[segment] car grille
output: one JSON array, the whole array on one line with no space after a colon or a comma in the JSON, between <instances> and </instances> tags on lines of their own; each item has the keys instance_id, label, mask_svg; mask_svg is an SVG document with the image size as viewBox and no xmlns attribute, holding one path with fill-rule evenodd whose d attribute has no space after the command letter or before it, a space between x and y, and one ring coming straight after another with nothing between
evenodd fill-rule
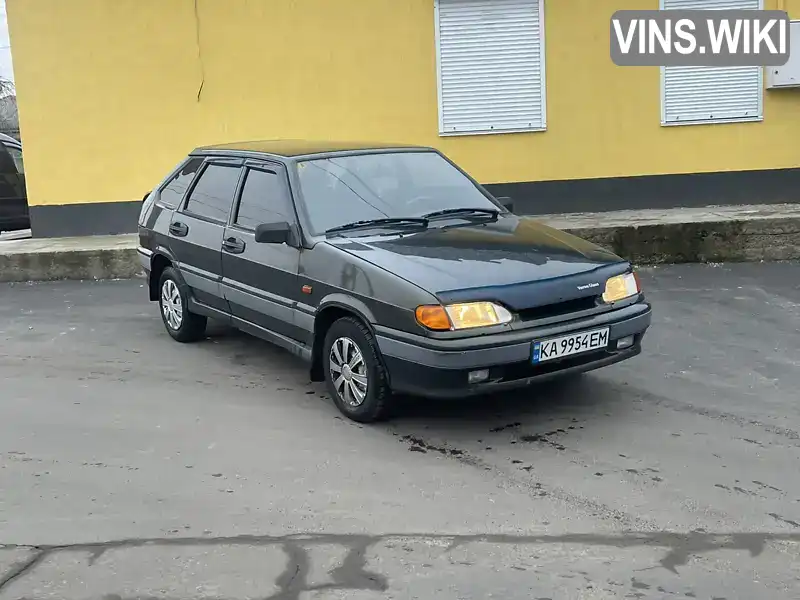
<instances>
[{"instance_id":1,"label":"car grille","mask_svg":"<svg viewBox=\"0 0 800 600\"><path fill-rule=\"evenodd\" d=\"M534 321L553 318L598 308L599 304L600 296L588 296L586 297L525 309L518 311L519 318L523 321Z\"/></svg>"}]
</instances>

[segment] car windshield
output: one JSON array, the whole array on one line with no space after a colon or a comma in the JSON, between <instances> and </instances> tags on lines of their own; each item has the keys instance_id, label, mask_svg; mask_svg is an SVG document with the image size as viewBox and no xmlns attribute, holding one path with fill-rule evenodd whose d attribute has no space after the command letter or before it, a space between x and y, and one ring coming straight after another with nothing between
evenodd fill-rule
<instances>
[{"instance_id":1,"label":"car windshield","mask_svg":"<svg viewBox=\"0 0 800 600\"><path fill-rule=\"evenodd\" d=\"M298 163L298 178L312 235L318 235L328 230L352 223L380 219L414 218L436 212L462 208L500 210L462 172L436 152L426 151L400 151L353 155L305 160Z\"/></svg>"}]
</instances>

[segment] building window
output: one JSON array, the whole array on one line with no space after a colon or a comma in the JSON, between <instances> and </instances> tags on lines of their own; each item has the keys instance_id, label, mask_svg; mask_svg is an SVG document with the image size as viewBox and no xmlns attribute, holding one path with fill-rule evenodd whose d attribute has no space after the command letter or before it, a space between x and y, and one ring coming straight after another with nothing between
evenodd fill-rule
<instances>
[{"instance_id":1,"label":"building window","mask_svg":"<svg viewBox=\"0 0 800 600\"><path fill-rule=\"evenodd\" d=\"M546 129L544 0L435 0L435 15L440 135L461 135L541 131Z\"/></svg>"},{"instance_id":2,"label":"building window","mask_svg":"<svg viewBox=\"0 0 800 600\"><path fill-rule=\"evenodd\" d=\"M673 66L661 68L661 91L662 125L701 124L759 121L763 119L763 69L757 66L735 67L704 67ZM763 0L660 0L660 9L665 10L690 9L744 9L759 10L763 8Z\"/></svg>"}]
</instances>

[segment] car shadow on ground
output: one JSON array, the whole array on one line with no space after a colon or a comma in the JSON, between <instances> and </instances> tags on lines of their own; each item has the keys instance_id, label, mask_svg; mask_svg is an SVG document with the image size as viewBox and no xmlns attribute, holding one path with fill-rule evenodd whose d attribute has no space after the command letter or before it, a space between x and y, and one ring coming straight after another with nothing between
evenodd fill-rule
<instances>
[{"instance_id":1,"label":"car shadow on ground","mask_svg":"<svg viewBox=\"0 0 800 600\"><path fill-rule=\"evenodd\" d=\"M548 419L577 411L590 410L597 405L597 386L601 384L590 374L580 374L533 384L519 390L469 397L449 399L430 399L422 397L398 396L398 404L402 412L395 417L404 420L413 420L417 419L436 420L485 421L489 419L520 416Z\"/></svg>"},{"instance_id":2,"label":"car shadow on ground","mask_svg":"<svg viewBox=\"0 0 800 600\"><path fill-rule=\"evenodd\" d=\"M543 430L584 426L574 424L599 419L623 419L626 411L632 409L629 400L622 396L618 384L595 371L531 384L523 389L480 396L451 399L436 399L399 395L389 423L405 428L417 428L456 432L469 436L470 431L477 433L514 428L523 424ZM259 375L265 370L279 375L284 382L290 376L292 388L314 388L329 404L324 384L309 382L307 364L288 352L269 343L221 324L209 324L207 341L214 344L215 352Z\"/></svg>"},{"instance_id":3,"label":"car shadow on ground","mask_svg":"<svg viewBox=\"0 0 800 600\"><path fill-rule=\"evenodd\" d=\"M209 320L206 339L200 343L212 344L220 358L226 357L233 363L244 366L262 367L266 372L296 372L299 378L307 375L308 367L301 359L280 347L220 322Z\"/></svg>"}]
</instances>

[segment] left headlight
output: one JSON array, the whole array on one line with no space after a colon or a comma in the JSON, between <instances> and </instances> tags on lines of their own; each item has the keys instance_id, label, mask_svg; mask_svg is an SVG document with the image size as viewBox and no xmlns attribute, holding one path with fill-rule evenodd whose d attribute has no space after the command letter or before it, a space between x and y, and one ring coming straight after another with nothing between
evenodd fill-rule
<instances>
[{"instance_id":1,"label":"left headlight","mask_svg":"<svg viewBox=\"0 0 800 600\"><path fill-rule=\"evenodd\" d=\"M604 292L602 296L604 301L608 303L616 302L638 294L642 291L636 272L631 272L609 278L606 283Z\"/></svg>"},{"instance_id":2,"label":"left headlight","mask_svg":"<svg viewBox=\"0 0 800 600\"><path fill-rule=\"evenodd\" d=\"M415 312L417 321L426 328L439 331L468 329L509 323L513 318L511 313L504 307L491 302L472 302L453 304L445 306L433 305L419 306Z\"/></svg>"}]
</instances>

